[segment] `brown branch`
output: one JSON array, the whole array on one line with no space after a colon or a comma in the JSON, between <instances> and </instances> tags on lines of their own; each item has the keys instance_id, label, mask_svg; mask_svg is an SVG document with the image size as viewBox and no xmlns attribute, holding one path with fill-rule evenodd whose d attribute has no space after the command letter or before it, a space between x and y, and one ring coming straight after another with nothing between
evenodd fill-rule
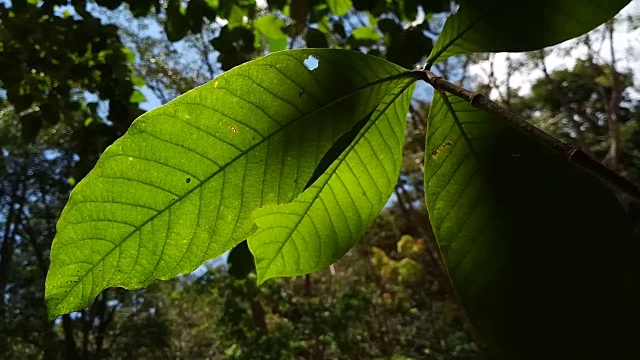
<instances>
[{"instance_id":1,"label":"brown branch","mask_svg":"<svg viewBox=\"0 0 640 360\"><path fill-rule=\"evenodd\" d=\"M513 128L530 137L563 157L569 162L591 173L596 176L609 186L627 195L640 204L640 188L635 184L590 156L580 149L571 146L551 136L527 122L524 118L499 105L483 95L467 90L440 77L429 71L413 71L417 77L432 85L435 89L447 92L465 100L475 107L481 109L502 119Z\"/></svg>"}]
</instances>

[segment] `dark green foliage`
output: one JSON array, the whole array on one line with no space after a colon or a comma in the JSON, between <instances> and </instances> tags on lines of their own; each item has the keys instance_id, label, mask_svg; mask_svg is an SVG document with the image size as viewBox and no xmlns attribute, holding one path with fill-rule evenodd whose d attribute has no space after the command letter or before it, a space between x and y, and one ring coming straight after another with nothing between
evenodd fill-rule
<instances>
[{"instance_id":1,"label":"dark green foliage","mask_svg":"<svg viewBox=\"0 0 640 360\"><path fill-rule=\"evenodd\" d=\"M580 345L585 338L594 344L599 338L611 341L627 333L616 323L631 310L618 305L628 298L627 278L614 274L629 274L632 261L628 256L634 251L629 224L621 207L610 190L582 170L570 167L554 154L523 135L501 125L461 100L449 98L471 143L466 143L453 121L442 120L452 115L438 95L434 101L428 138L425 180L426 196L431 220L448 268L461 299L480 336L488 343L496 359L538 359L548 355L547 348L535 348L535 334L545 331L545 339L559 358L601 359L612 351L607 346L599 347L595 345L583 350ZM436 200L444 201L452 197L459 206L447 208L437 207ZM601 239L608 239L610 246L600 247ZM591 310L602 306L609 310L599 313ZM446 176L447 181L439 182L435 174ZM593 293L593 286L597 283L602 292ZM462 250L470 246L478 251L472 253ZM629 350L621 345L618 349L623 354ZM603 267L592 266L596 259ZM490 137L497 140L490 142L482 140ZM448 140L452 146L441 147Z\"/></svg>"},{"instance_id":2,"label":"dark green foliage","mask_svg":"<svg viewBox=\"0 0 640 360\"><path fill-rule=\"evenodd\" d=\"M428 23L415 27L411 27L405 30L401 30L397 24L393 25L387 23L379 26L385 27L386 32L385 43L387 47L386 59L406 68L410 68L430 53L433 46L433 41L424 34L424 27L428 27Z\"/></svg>"},{"instance_id":3,"label":"dark green foliage","mask_svg":"<svg viewBox=\"0 0 640 360\"><path fill-rule=\"evenodd\" d=\"M316 29L312 28L308 28L306 34L305 41L306 39L306 46L309 48L325 48L329 47L326 35L320 31Z\"/></svg>"},{"instance_id":4,"label":"dark green foliage","mask_svg":"<svg viewBox=\"0 0 640 360\"><path fill-rule=\"evenodd\" d=\"M233 248L230 252L228 257L227 264L229 268L229 274L239 279L243 279L247 277L250 273L255 272L255 261L253 256L248 247L246 240L240 243Z\"/></svg>"},{"instance_id":5,"label":"dark green foliage","mask_svg":"<svg viewBox=\"0 0 640 360\"><path fill-rule=\"evenodd\" d=\"M203 21L203 17L210 21L215 21L217 14L215 9L208 5L206 0L192 0L188 3L185 16L186 16L188 20L191 33L196 34L200 33L202 30Z\"/></svg>"},{"instance_id":6,"label":"dark green foliage","mask_svg":"<svg viewBox=\"0 0 640 360\"><path fill-rule=\"evenodd\" d=\"M189 21L187 17L184 13L186 10L182 7L181 0L169 0L167 8L167 19L165 25L166 34L169 41L176 41L182 39L186 35L189 30Z\"/></svg>"},{"instance_id":7,"label":"dark green foliage","mask_svg":"<svg viewBox=\"0 0 640 360\"><path fill-rule=\"evenodd\" d=\"M250 30L242 26L236 27L232 29L227 25L220 30L220 35L211 41L212 47L220 53L218 59L222 70L228 70L234 67L250 60L253 55L254 49L254 33Z\"/></svg>"},{"instance_id":8,"label":"dark green foliage","mask_svg":"<svg viewBox=\"0 0 640 360\"><path fill-rule=\"evenodd\" d=\"M134 88L129 78L131 71L131 53L121 44L115 26L102 24L87 14L83 20L66 17L54 16L51 9L26 5L19 9L6 8L0 4L0 77L8 99L19 113L27 113L24 130L26 139L33 139L42 127L56 125L59 120L71 125L78 117L97 117L96 113L75 94L78 88L95 94L110 104L109 119L115 123L113 138L127 128L131 121L141 113L134 104L128 103ZM34 23L40 24L36 32L33 28Z\"/></svg>"}]
</instances>

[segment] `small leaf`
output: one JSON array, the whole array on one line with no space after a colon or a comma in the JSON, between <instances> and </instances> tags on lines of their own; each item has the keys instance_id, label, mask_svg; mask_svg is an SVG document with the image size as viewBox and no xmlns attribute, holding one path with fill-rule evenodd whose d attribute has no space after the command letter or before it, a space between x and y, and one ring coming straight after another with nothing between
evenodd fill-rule
<instances>
[{"instance_id":1,"label":"small leaf","mask_svg":"<svg viewBox=\"0 0 640 360\"><path fill-rule=\"evenodd\" d=\"M281 38L283 39L279 39L269 40L269 51L271 52L275 52L285 50L287 47L287 38Z\"/></svg>"},{"instance_id":2,"label":"small leaf","mask_svg":"<svg viewBox=\"0 0 640 360\"><path fill-rule=\"evenodd\" d=\"M272 54L236 68L158 108L138 118L124 136L106 150L95 167L74 189L57 225L57 232L51 251L51 264L46 283L46 301L51 317L83 308L103 289L112 286L134 289L144 287L156 279L168 279L193 270L205 261L221 255L251 234L254 226L250 214L263 205L291 202L301 192L320 160L333 144L359 120L378 106L388 93L412 77L409 72L382 59L355 52L336 50L296 50ZM311 56L320 61L312 72L303 63Z\"/></svg>"},{"instance_id":3,"label":"small leaf","mask_svg":"<svg viewBox=\"0 0 640 360\"><path fill-rule=\"evenodd\" d=\"M380 35L374 28L370 27L362 27L355 29L352 33L352 35L355 39L360 40L368 40L373 42L377 42L381 39Z\"/></svg>"},{"instance_id":4,"label":"small leaf","mask_svg":"<svg viewBox=\"0 0 640 360\"><path fill-rule=\"evenodd\" d=\"M462 0L459 11L448 18L429 58L429 63L434 64L453 55L476 52L505 52L530 51L553 45L583 34L608 20L620 11L631 0L526 0L522 1L504 0Z\"/></svg>"},{"instance_id":5,"label":"small leaf","mask_svg":"<svg viewBox=\"0 0 640 360\"><path fill-rule=\"evenodd\" d=\"M255 22L255 26L267 39L271 40L287 38L287 34L283 33L281 29L286 26L285 22L281 19L273 15L267 15L260 18Z\"/></svg>"},{"instance_id":6,"label":"small leaf","mask_svg":"<svg viewBox=\"0 0 640 360\"><path fill-rule=\"evenodd\" d=\"M352 0L328 0L327 2L332 13L338 16L342 16L347 14L353 5L351 1Z\"/></svg>"},{"instance_id":7,"label":"small leaf","mask_svg":"<svg viewBox=\"0 0 640 360\"><path fill-rule=\"evenodd\" d=\"M228 26L230 30L243 25L245 21L245 18L248 14L248 9L236 5L232 5L228 18Z\"/></svg>"},{"instance_id":8,"label":"small leaf","mask_svg":"<svg viewBox=\"0 0 640 360\"><path fill-rule=\"evenodd\" d=\"M410 68L423 59L429 52L433 45L432 40L424 35L423 31L419 28L409 28L409 29L398 31L391 30L386 37L386 48L385 58L390 61L406 68Z\"/></svg>"},{"instance_id":9,"label":"small leaf","mask_svg":"<svg viewBox=\"0 0 640 360\"><path fill-rule=\"evenodd\" d=\"M293 202L288 204L264 206L253 213L258 229L248 240L249 246L255 257L259 282L278 276L291 276L305 274L324 268L339 259L364 234L386 203L396 184L401 165L407 112L413 88L413 79L408 79L386 97L371 116L366 118L355 129L357 136L344 136L346 149L316 181Z\"/></svg>"},{"instance_id":10,"label":"small leaf","mask_svg":"<svg viewBox=\"0 0 640 360\"><path fill-rule=\"evenodd\" d=\"M146 85L146 81L144 77L137 76L133 76L131 79L133 85L136 86L141 87Z\"/></svg>"},{"instance_id":11,"label":"small leaf","mask_svg":"<svg viewBox=\"0 0 640 360\"><path fill-rule=\"evenodd\" d=\"M251 272L255 272L255 261L253 256L248 247L246 239L240 243L231 250L227 260L227 264L229 268L228 273L238 279L243 279L247 277Z\"/></svg>"},{"instance_id":12,"label":"small leaf","mask_svg":"<svg viewBox=\"0 0 640 360\"><path fill-rule=\"evenodd\" d=\"M478 334L492 352L492 359L624 359L613 354L631 348L633 341L619 340L628 337L623 323L637 321L636 286L637 274L637 252L625 214L614 195L600 181L488 114L453 96L448 96L450 108L440 93L436 93L429 116L425 173L425 196L431 222L450 275L461 300ZM540 346L540 334L544 334L544 346Z\"/></svg>"},{"instance_id":13,"label":"small leaf","mask_svg":"<svg viewBox=\"0 0 640 360\"><path fill-rule=\"evenodd\" d=\"M134 90L131 95L129 100L131 104L132 103L141 103L145 101L146 101L146 97L138 90Z\"/></svg>"},{"instance_id":14,"label":"small leaf","mask_svg":"<svg viewBox=\"0 0 640 360\"><path fill-rule=\"evenodd\" d=\"M328 48L329 46L328 41L326 35L322 31L312 28L308 28L305 39L308 48Z\"/></svg>"},{"instance_id":15,"label":"small leaf","mask_svg":"<svg viewBox=\"0 0 640 360\"><path fill-rule=\"evenodd\" d=\"M274 15L268 15L262 17L255 22L255 28L266 37L269 43L269 48L270 52L280 51L286 49L287 43L287 35L280 30L286 25L283 20L280 19Z\"/></svg>"}]
</instances>

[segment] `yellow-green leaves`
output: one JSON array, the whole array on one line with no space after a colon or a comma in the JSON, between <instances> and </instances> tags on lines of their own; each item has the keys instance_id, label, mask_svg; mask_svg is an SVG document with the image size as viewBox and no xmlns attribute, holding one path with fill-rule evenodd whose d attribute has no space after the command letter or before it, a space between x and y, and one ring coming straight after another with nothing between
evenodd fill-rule
<instances>
[{"instance_id":1,"label":"yellow-green leaves","mask_svg":"<svg viewBox=\"0 0 640 360\"><path fill-rule=\"evenodd\" d=\"M83 308L105 287L120 286L130 289L143 287L156 279L165 279L193 270L203 262L222 254L250 235L254 228L251 214L261 206L291 202L301 193L320 161L336 140L377 107L387 95L406 83L409 76L406 71L382 59L350 51L299 50L273 54L236 68L137 119L127 133L107 149L92 172L76 186L59 220L51 254L51 265L46 284L46 299L51 317ZM309 59L317 60L316 67L309 66Z\"/></svg>"},{"instance_id":2,"label":"yellow-green leaves","mask_svg":"<svg viewBox=\"0 0 640 360\"><path fill-rule=\"evenodd\" d=\"M505 0L462 0L459 11L448 18L442 31L435 44L428 61L433 64L453 55L475 52L529 51L546 47L583 34L611 18L623 8L630 0L587 1L581 0L525 0L521 1Z\"/></svg>"},{"instance_id":3,"label":"yellow-green leaves","mask_svg":"<svg viewBox=\"0 0 640 360\"><path fill-rule=\"evenodd\" d=\"M346 15L351 8L352 6L352 1L350 0L328 0L327 2L332 13L339 16Z\"/></svg>"},{"instance_id":4,"label":"yellow-green leaves","mask_svg":"<svg viewBox=\"0 0 640 360\"><path fill-rule=\"evenodd\" d=\"M287 35L282 30L286 25L283 20L274 15L267 15L262 17L255 22L255 28L266 37L269 43L269 50L272 52L278 51L286 49L287 41Z\"/></svg>"},{"instance_id":5,"label":"yellow-green leaves","mask_svg":"<svg viewBox=\"0 0 640 360\"><path fill-rule=\"evenodd\" d=\"M428 123L425 181L426 201L431 222L449 272L466 311L483 341L489 345L493 359L623 359L612 355L610 345L625 335L626 330L618 321L634 313L635 286L630 280L638 275L631 271L634 261L630 254L637 254L625 214L613 193L591 175L575 167L524 135L504 125L501 120L471 106L461 99L436 93ZM618 348L623 354L631 346L618 343Z\"/></svg>"}]
</instances>

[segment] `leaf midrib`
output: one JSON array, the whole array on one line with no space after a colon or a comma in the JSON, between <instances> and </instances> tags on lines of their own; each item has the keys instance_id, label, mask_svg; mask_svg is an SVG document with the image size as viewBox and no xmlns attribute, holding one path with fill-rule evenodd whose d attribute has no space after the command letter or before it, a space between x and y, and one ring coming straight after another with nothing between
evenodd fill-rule
<instances>
[{"instance_id":1,"label":"leaf midrib","mask_svg":"<svg viewBox=\"0 0 640 360\"><path fill-rule=\"evenodd\" d=\"M78 285L83 283L84 279L101 263L133 235L159 216L163 214L174 205L180 202L196 190L200 188L211 179L225 170L234 163L287 128L291 125L296 123L356 94L361 91L379 84L407 77L413 77L411 70L405 72L383 78L356 88L349 93L324 105L298 117L285 124L278 129L263 138L229 161L182 195L178 200L170 202L165 208L160 210L133 230L123 237L122 241L110 250L98 261L88 269L84 273L68 290L64 296L60 297L59 301L55 303L55 307L57 307L66 300L69 295ZM106 288L117 284L110 284L108 280Z\"/></svg>"}]
</instances>

